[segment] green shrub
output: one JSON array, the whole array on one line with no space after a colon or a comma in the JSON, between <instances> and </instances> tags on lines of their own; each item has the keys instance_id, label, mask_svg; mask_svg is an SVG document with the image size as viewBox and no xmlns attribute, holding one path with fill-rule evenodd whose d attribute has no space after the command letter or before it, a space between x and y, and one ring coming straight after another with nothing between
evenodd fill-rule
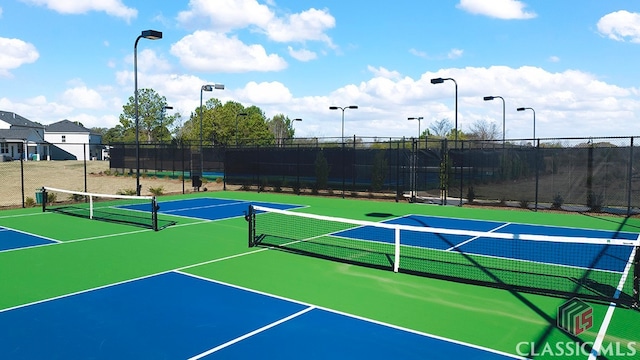
<instances>
[{"instance_id":1,"label":"green shrub","mask_svg":"<svg viewBox=\"0 0 640 360\"><path fill-rule=\"evenodd\" d=\"M271 181L271 185L273 189L274 192L282 192L282 180L280 179L272 179Z\"/></svg>"},{"instance_id":2,"label":"green shrub","mask_svg":"<svg viewBox=\"0 0 640 360\"><path fill-rule=\"evenodd\" d=\"M529 207L529 202L530 204L529 200L524 199L519 201L519 204L521 208L525 208L525 209Z\"/></svg>"},{"instance_id":3,"label":"green shrub","mask_svg":"<svg viewBox=\"0 0 640 360\"><path fill-rule=\"evenodd\" d=\"M553 202L551 206L552 209L561 209L562 204L563 206L564 201L563 197L558 193L554 196L553 201Z\"/></svg>"},{"instance_id":4,"label":"green shrub","mask_svg":"<svg viewBox=\"0 0 640 360\"><path fill-rule=\"evenodd\" d=\"M79 202L84 201L85 196L78 194L71 194L68 199L74 202Z\"/></svg>"},{"instance_id":5,"label":"green shrub","mask_svg":"<svg viewBox=\"0 0 640 360\"><path fill-rule=\"evenodd\" d=\"M28 207L35 207L36 205L36 203L34 199L30 197L26 197L25 200L25 206Z\"/></svg>"},{"instance_id":6,"label":"green shrub","mask_svg":"<svg viewBox=\"0 0 640 360\"><path fill-rule=\"evenodd\" d=\"M157 196L163 195L164 191L163 187L161 186L157 187L150 187L149 190L152 195Z\"/></svg>"},{"instance_id":7,"label":"green shrub","mask_svg":"<svg viewBox=\"0 0 640 360\"><path fill-rule=\"evenodd\" d=\"M217 177L215 181L218 185L219 184L223 182L223 178L221 177Z\"/></svg>"},{"instance_id":8,"label":"green shrub","mask_svg":"<svg viewBox=\"0 0 640 360\"><path fill-rule=\"evenodd\" d=\"M602 209L604 200L602 195L599 195L592 192L587 193L587 205L590 209L590 211L596 212L600 212Z\"/></svg>"},{"instance_id":9,"label":"green shrub","mask_svg":"<svg viewBox=\"0 0 640 360\"><path fill-rule=\"evenodd\" d=\"M57 195L54 193L48 192L47 195L47 203L52 203L56 202L57 198Z\"/></svg>"},{"instance_id":10,"label":"green shrub","mask_svg":"<svg viewBox=\"0 0 640 360\"><path fill-rule=\"evenodd\" d=\"M474 188L473 186L469 186L467 194L467 199L469 203L472 203L475 199L475 193Z\"/></svg>"},{"instance_id":11,"label":"green shrub","mask_svg":"<svg viewBox=\"0 0 640 360\"><path fill-rule=\"evenodd\" d=\"M117 194L120 195L137 195L137 193L135 189L129 189L131 188L117 191Z\"/></svg>"}]
</instances>

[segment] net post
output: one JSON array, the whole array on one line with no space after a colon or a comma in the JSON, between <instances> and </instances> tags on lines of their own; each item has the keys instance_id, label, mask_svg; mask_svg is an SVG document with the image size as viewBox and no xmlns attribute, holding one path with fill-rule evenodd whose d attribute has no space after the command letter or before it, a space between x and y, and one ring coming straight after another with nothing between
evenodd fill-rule
<instances>
[{"instance_id":1,"label":"net post","mask_svg":"<svg viewBox=\"0 0 640 360\"><path fill-rule=\"evenodd\" d=\"M253 206L254 205L249 205L247 213L245 216L245 219L248 223L248 247L253 247L256 245L255 242L255 210Z\"/></svg>"},{"instance_id":2,"label":"net post","mask_svg":"<svg viewBox=\"0 0 640 360\"><path fill-rule=\"evenodd\" d=\"M89 202L90 210L90 214L89 218L93 220L94 210L93 195L89 195Z\"/></svg>"},{"instance_id":3,"label":"net post","mask_svg":"<svg viewBox=\"0 0 640 360\"><path fill-rule=\"evenodd\" d=\"M159 207L155 196L153 196L151 201L152 211L152 227L154 231L158 231L158 213Z\"/></svg>"},{"instance_id":4,"label":"net post","mask_svg":"<svg viewBox=\"0 0 640 360\"><path fill-rule=\"evenodd\" d=\"M42 198L42 212L46 212L46 203L48 198L47 195L46 189L44 186L41 188Z\"/></svg>"},{"instance_id":5,"label":"net post","mask_svg":"<svg viewBox=\"0 0 640 360\"><path fill-rule=\"evenodd\" d=\"M396 226L394 230L395 230L395 240L394 261L394 266L393 271L397 273L399 271L400 253L400 228Z\"/></svg>"}]
</instances>

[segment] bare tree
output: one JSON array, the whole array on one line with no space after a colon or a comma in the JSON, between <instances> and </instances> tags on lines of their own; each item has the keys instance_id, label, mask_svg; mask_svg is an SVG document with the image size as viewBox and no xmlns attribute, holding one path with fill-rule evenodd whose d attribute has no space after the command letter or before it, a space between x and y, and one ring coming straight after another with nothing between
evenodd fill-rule
<instances>
[{"instance_id":1,"label":"bare tree","mask_svg":"<svg viewBox=\"0 0 640 360\"><path fill-rule=\"evenodd\" d=\"M489 122L483 119L481 119L473 123L470 127L470 132L468 135L468 139L483 140L494 140L498 138L499 132L496 122Z\"/></svg>"},{"instance_id":2,"label":"bare tree","mask_svg":"<svg viewBox=\"0 0 640 360\"><path fill-rule=\"evenodd\" d=\"M449 120L445 118L434 122L429 125L429 129L433 130L433 135L440 137L445 137L450 133L453 128L452 124Z\"/></svg>"}]
</instances>

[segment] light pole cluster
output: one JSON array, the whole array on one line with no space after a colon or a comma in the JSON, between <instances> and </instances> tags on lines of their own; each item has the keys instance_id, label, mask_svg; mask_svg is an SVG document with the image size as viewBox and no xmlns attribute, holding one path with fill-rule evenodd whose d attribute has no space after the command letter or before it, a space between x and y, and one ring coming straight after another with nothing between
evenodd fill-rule
<instances>
[{"instance_id":1,"label":"light pole cluster","mask_svg":"<svg viewBox=\"0 0 640 360\"><path fill-rule=\"evenodd\" d=\"M457 147L458 131L458 93L457 82L452 78L435 78L431 79L431 84L438 84L442 83L446 80L450 80L454 82L455 86L455 142ZM501 96L485 96L482 100L487 101L493 100L497 98L501 99L503 104L503 118L502 133L502 137L503 145L505 142L506 133L505 131L506 127L505 120L506 106L504 98ZM533 110L533 138L535 139L536 135L535 130L535 110L530 107L519 107L516 111ZM411 120L416 118L408 118Z\"/></svg>"},{"instance_id":2,"label":"light pole cluster","mask_svg":"<svg viewBox=\"0 0 640 360\"><path fill-rule=\"evenodd\" d=\"M136 39L134 45L134 97L135 119L135 131L136 153L136 195L140 196L141 189L140 184L140 177L139 136L139 122L138 99L137 63L137 46L140 39L143 38L151 40L155 40L162 39L162 32L154 30L144 30Z\"/></svg>"}]
</instances>

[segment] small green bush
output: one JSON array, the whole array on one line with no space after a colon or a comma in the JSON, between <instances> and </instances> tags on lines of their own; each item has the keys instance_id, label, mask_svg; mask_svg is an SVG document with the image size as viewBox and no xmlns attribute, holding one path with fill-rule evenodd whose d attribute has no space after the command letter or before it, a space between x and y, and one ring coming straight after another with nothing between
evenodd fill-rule
<instances>
[{"instance_id":1,"label":"small green bush","mask_svg":"<svg viewBox=\"0 0 640 360\"><path fill-rule=\"evenodd\" d=\"M164 188L161 186L157 187L150 187L149 190L152 195L157 196L163 195L164 191Z\"/></svg>"},{"instance_id":2,"label":"small green bush","mask_svg":"<svg viewBox=\"0 0 640 360\"><path fill-rule=\"evenodd\" d=\"M551 206L552 209L561 209L562 205L563 205L564 201L563 197L558 193L554 196L553 201L553 202Z\"/></svg>"},{"instance_id":3,"label":"small green bush","mask_svg":"<svg viewBox=\"0 0 640 360\"><path fill-rule=\"evenodd\" d=\"M79 194L71 194L68 199L74 202L79 202L84 201L84 196Z\"/></svg>"},{"instance_id":4,"label":"small green bush","mask_svg":"<svg viewBox=\"0 0 640 360\"><path fill-rule=\"evenodd\" d=\"M34 199L30 197L26 197L25 200L25 206L28 207L35 207L36 205L36 203Z\"/></svg>"},{"instance_id":5,"label":"small green bush","mask_svg":"<svg viewBox=\"0 0 640 360\"><path fill-rule=\"evenodd\" d=\"M120 195L137 195L137 193L135 189L129 189L131 188L117 191L117 194Z\"/></svg>"},{"instance_id":6,"label":"small green bush","mask_svg":"<svg viewBox=\"0 0 640 360\"><path fill-rule=\"evenodd\" d=\"M469 186L467 194L467 199L469 203L472 203L475 199L475 193L474 188L473 186Z\"/></svg>"}]
</instances>

